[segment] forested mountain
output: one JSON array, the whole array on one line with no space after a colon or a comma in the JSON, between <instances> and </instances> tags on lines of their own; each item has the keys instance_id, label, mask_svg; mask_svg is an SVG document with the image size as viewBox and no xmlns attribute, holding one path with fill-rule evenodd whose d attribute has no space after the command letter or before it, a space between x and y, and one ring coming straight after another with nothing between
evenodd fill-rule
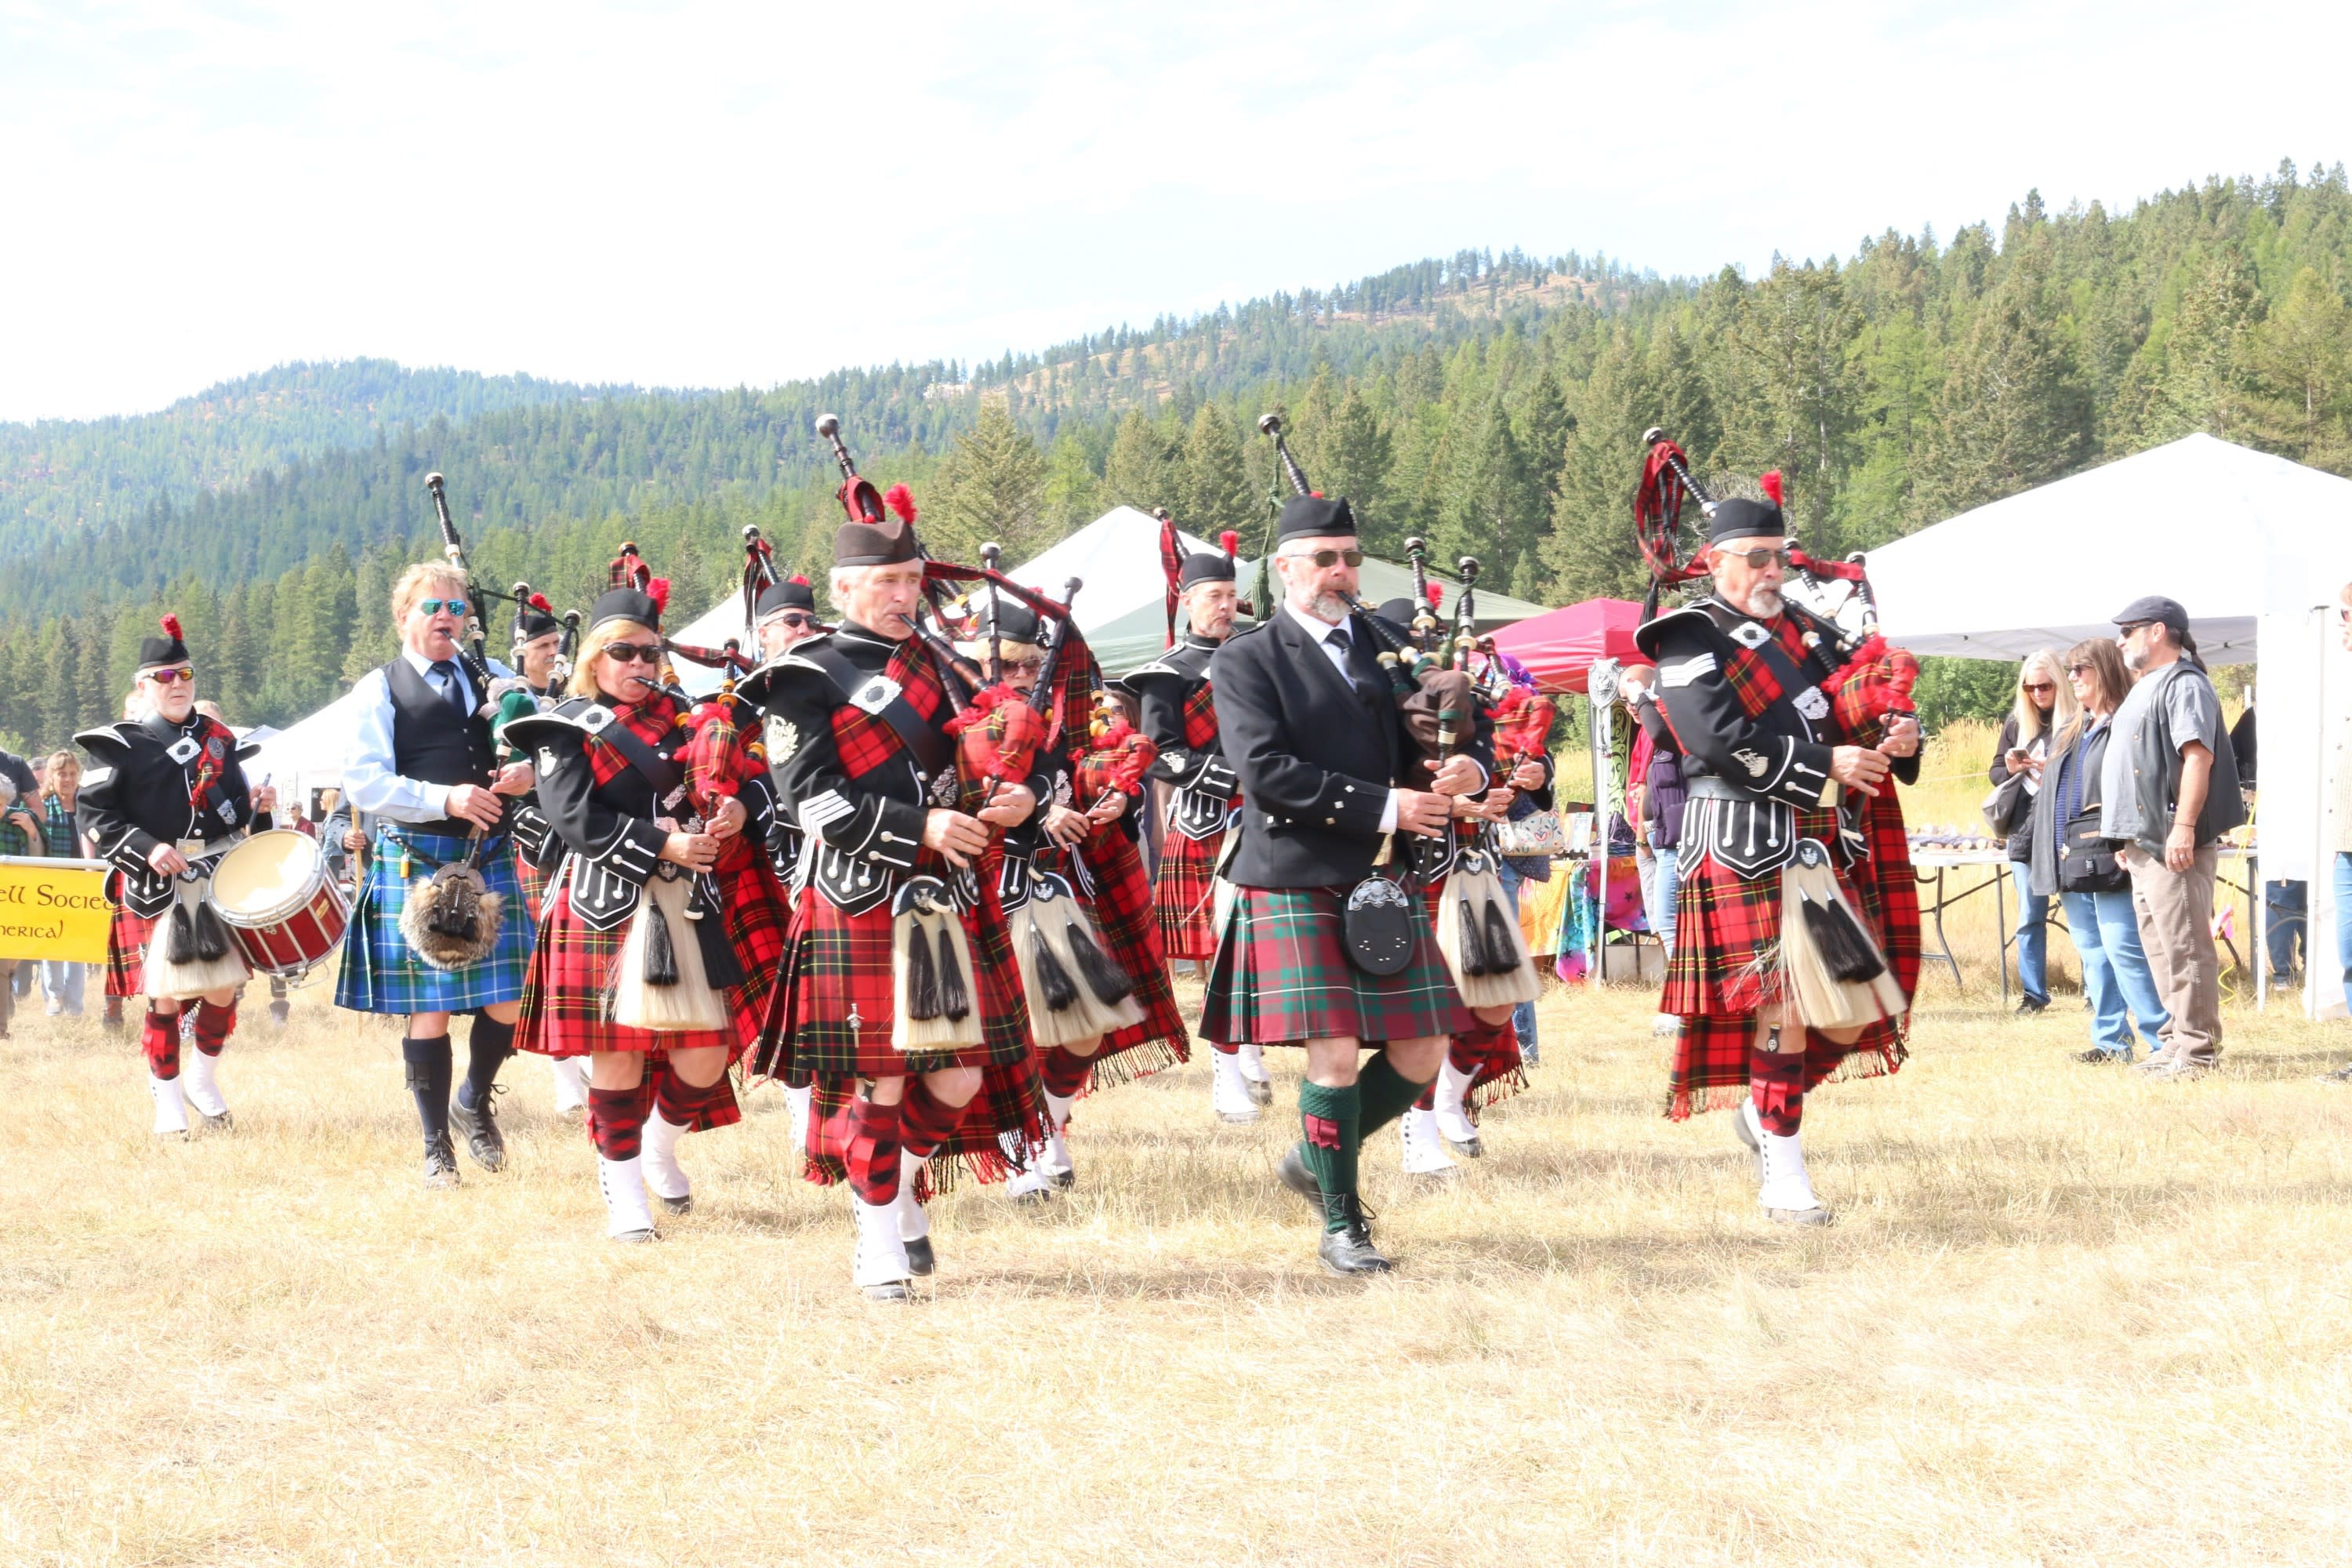
<instances>
[{"instance_id":1,"label":"forested mountain","mask_svg":"<svg viewBox=\"0 0 2352 1568\"><path fill-rule=\"evenodd\" d=\"M138 517L157 499L180 500L318 453L370 442L376 435L439 417L463 422L492 411L639 393L632 386L581 386L519 375L492 376L442 368L409 370L383 359L331 363L295 363L215 385L158 413L93 420L0 424L0 557L23 552L73 528L100 526Z\"/></svg>"},{"instance_id":2,"label":"forested mountain","mask_svg":"<svg viewBox=\"0 0 2352 1568\"><path fill-rule=\"evenodd\" d=\"M809 432L815 413L836 411L871 476L914 483L935 548L952 554L995 537L1016 560L1116 502L1170 506L1195 533L1263 528L1271 463L1252 428L1262 409L1285 408L1317 483L1356 500L1376 546L1418 532L1485 561L1488 580L1534 598L1639 590L1626 504L1643 428L1664 424L1708 474L1783 469L1796 525L1817 553L1869 546L1957 510L2197 429L2352 472L2352 198L2341 165L2304 175L2287 164L2267 178L2215 179L2110 214L2096 205L2053 213L2031 193L2000 224L1867 239L1851 258L1775 263L1763 276L1661 280L1600 258L1465 253L1352 284L1096 334L1023 357L841 373L760 393L577 396L378 427L366 442L300 457L217 490L152 497L136 513L57 526L6 564L22 590L0 607L0 731L49 737L119 704L136 640L166 598L188 619L214 689L238 721L283 721L322 700L389 650L383 583L432 544L421 475L444 470L486 577L523 577L579 603L622 538L634 537L700 602L731 573L740 522L759 521L786 553L810 560L832 529L831 462Z\"/></svg>"}]
</instances>

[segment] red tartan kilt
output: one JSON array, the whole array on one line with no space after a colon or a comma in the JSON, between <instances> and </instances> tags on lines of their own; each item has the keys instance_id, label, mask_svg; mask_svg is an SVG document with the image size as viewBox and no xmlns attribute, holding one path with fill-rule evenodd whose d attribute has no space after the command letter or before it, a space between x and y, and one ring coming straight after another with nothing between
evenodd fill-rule
<instances>
[{"instance_id":1,"label":"red tartan kilt","mask_svg":"<svg viewBox=\"0 0 2352 1568\"><path fill-rule=\"evenodd\" d=\"M1515 1026L1508 1019L1498 1025L1483 1025L1455 1034L1448 1055L1454 1066L1471 1074L1471 1104L1476 1108L1497 1103L1526 1087L1521 1051Z\"/></svg>"},{"instance_id":2,"label":"red tartan kilt","mask_svg":"<svg viewBox=\"0 0 2352 1568\"><path fill-rule=\"evenodd\" d=\"M572 912L569 886L558 890L553 907L540 926L516 1036L517 1048L553 1057L573 1057L605 1052L655 1053L690 1048L725 1047L731 1061L740 1059L757 1037L782 949L782 896L764 857L738 838L715 868L724 922L747 982L724 993L733 1023L723 1030L662 1033L625 1026L605 1017L605 996L614 964L627 939L628 922L610 931L593 931Z\"/></svg>"},{"instance_id":3,"label":"red tartan kilt","mask_svg":"<svg viewBox=\"0 0 2352 1568\"><path fill-rule=\"evenodd\" d=\"M1224 833L1197 841L1171 829L1166 835L1154 881L1154 900L1166 958L1204 962L1213 959L1217 943L1214 923L1213 881L1215 866L1224 848Z\"/></svg>"},{"instance_id":4,"label":"red tartan kilt","mask_svg":"<svg viewBox=\"0 0 2352 1568\"><path fill-rule=\"evenodd\" d=\"M1141 1023L1109 1034L1094 1058L1089 1087L1126 1081L1189 1059L1189 1036L1175 1000L1160 931L1154 917L1154 893L1143 869L1139 850L1116 823L1097 827L1081 846L1095 884L1095 896L1087 905L1108 952L1136 984L1135 998L1145 1015ZM1126 1058L1112 1066L1111 1058Z\"/></svg>"},{"instance_id":5,"label":"red tartan kilt","mask_svg":"<svg viewBox=\"0 0 2352 1568\"><path fill-rule=\"evenodd\" d=\"M525 917L534 922L538 921L544 903L549 874L518 849L514 861L518 881L521 890Z\"/></svg>"},{"instance_id":6,"label":"red tartan kilt","mask_svg":"<svg viewBox=\"0 0 2352 1568\"><path fill-rule=\"evenodd\" d=\"M111 997L143 996L143 955L158 921L135 915L127 905L119 904L113 909L109 936L105 995Z\"/></svg>"},{"instance_id":7,"label":"red tartan kilt","mask_svg":"<svg viewBox=\"0 0 2352 1568\"><path fill-rule=\"evenodd\" d=\"M1777 871L1744 879L1709 856L1698 860L1685 871L1677 899L1675 948L1669 963L1659 1011L1671 1015L1729 1016L1752 1014L1779 994L1778 945L1780 927L1781 878ZM1838 839L1834 812L1801 810L1796 814L1796 835L1833 846ZM1838 866L1836 875L1848 900L1869 919L1874 906L1860 896L1853 873ZM1873 918L1874 935L1886 944Z\"/></svg>"}]
</instances>

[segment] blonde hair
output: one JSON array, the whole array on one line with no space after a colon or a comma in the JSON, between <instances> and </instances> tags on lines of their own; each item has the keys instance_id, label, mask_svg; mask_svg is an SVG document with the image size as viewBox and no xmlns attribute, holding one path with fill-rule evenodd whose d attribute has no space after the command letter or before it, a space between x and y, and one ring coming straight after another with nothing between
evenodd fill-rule
<instances>
[{"instance_id":1,"label":"blonde hair","mask_svg":"<svg viewBox=\"0 0 2352 1568\"><path fill-rule=\"evenodd\" d=\"M600 623L585 635L580 647L566 689L569 696L594 699L604 694L596 679L597 663L609 645L633 632L651 633L655 629L635 622L615 618Z\"/></svg>"},{"instance_id":2,"label":"blonde hair","mask_svg":"<svg viewBox=\"0 0 2352 1568\"><path fill-rule=\"evenodd\" d=\"M2017 746L2027 747L2045 735L2043 716L2024 689L2038 665L2052 686L2053 699L2048 722L2049 735L2068 729L2075 718L2077 706L2060 656L2047 648L2032 652L2021 663L2013 710Z\"/></svg>"},{"instance_id":3,"label":"blonde hair","mask_svg":"<svg viewBox=\"0 0 2352 1568\"><path fill-rule=\"evenodd\" d=\"M415 563L406 568L394 584L391 595L391 611L395 623L403 622L428 586L441 583L457 583L462 590L467 584L467 574L446 560Z\"/></svg>"},{"instance_id":4,"label":"blonde hair","mask_svg":"<svg viewBox=\"0 0 2352 1568\"><path fill-rule=\"evenodd\" d=\"M70 751L61 750L50 754L46 760L42 793L46 797L58 795L57 781L60 767L72 769L78 784L81 766L77 755Z\"/></svg>"}]
</instances>

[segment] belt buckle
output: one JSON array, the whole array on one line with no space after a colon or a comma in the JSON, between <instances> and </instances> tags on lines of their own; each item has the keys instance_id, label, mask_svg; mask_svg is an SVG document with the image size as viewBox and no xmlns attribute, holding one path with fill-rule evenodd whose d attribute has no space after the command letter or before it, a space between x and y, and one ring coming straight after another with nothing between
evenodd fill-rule
<instances>
[{"instance_id":1,"label":"belt buckle","mask_svg":"<svg viewBox=\"0 0 2352 1568\"><path fill-rule=\"evenodd\" d=\"M203 838L184 837L178 840L175 847L183 857L193 859L202 857L205 850L205 842Z\"/></svg>"}]
</instances>

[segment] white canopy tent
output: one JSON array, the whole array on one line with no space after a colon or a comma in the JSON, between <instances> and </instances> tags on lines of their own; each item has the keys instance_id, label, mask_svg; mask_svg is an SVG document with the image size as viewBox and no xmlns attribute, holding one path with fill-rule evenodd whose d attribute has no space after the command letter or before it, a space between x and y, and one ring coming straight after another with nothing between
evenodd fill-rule
<instances>
[{"instance_id":1,"label":"white canopy tent","mask_svg":"<svg viewBox=\"0 0 2352 1568\"><path fill-rule=\"evenodd\" d=\"M270 783L289 802L298 799L307 807L310 791L340 786L345 752L355 728L355 692L347 691L331 703L262 741L258 751L246 764L247 776L254 784Z\"/></svg>"},{"instance_id":2,"label":"white canopy tent","mask_svg":"<svg viewBox=\"0 0 2352 1568\"><path fill-rule=\"evenodd\" d=\"M2309 952L2335 952L2332 879L2318 850L2332 737L2352 707L2352 658L2340 650L2329 606L2352 574L2352 481L2200 434L1961 514L1869 553L1870 574L1889 637L1917 654L2008 659L2116 632L2112 616L2142 595L2166 594L2189 610L2192 633L2209 664L2250 662L2267 645L2256 711L2261 791L2260 867L2263 879L2310 882ZM2341 1012L2340 986L2316 983L2326 963L2306 963L2306 1009Z\"/></svg>"}]
</instances>

